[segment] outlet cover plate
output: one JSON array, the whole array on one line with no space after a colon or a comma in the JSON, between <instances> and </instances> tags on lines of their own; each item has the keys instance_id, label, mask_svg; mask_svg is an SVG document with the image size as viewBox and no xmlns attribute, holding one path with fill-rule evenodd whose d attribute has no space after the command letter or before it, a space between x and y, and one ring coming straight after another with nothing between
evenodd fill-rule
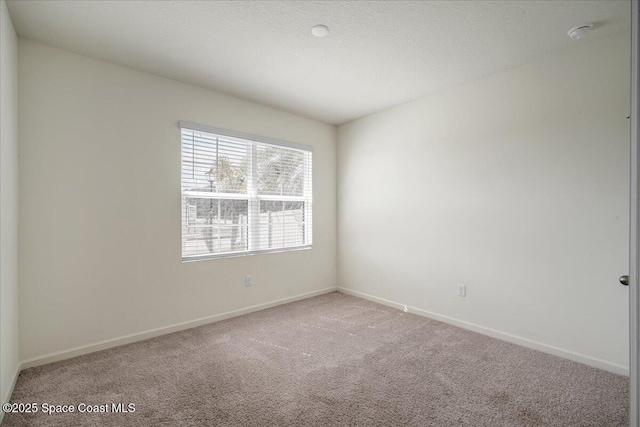
<instances>
[{"instance_id":1,"label":"outlet cover plate","mask_svg":"<svg viewBox=\"0 0 640 427\"><path fill-rule=\"evenodd\" d=\"M462 284L458 284L457 287L457 295L461 297L466 297L466 285Z\"/></svg>"}]
</instances>

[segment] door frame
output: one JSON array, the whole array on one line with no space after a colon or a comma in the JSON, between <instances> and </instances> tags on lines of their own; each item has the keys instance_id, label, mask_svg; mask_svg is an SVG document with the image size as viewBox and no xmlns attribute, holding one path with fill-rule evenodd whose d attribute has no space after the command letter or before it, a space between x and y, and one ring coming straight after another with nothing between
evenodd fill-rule
<instances>
[{"instance_id":1,"label":"door frame","mask_svg":"<svg viewBox=\"0 0 640 427\"><path fill-rule=\"evenodd\" d=\"M640 295L638 291L639 274L640 236L640 176L639 172L640 162L639 138L640 134L639 122L640 82L640 20L640 3L636 0L631 0L631 97L630 116L631 133L630 149L631 153L630 214L629 305L630 356L629 363L630 370L629 397L629 423L631 427L640 427L640 384L639 345L640 319L639 315L640 303Z\"/></svg>"}]
</instances>

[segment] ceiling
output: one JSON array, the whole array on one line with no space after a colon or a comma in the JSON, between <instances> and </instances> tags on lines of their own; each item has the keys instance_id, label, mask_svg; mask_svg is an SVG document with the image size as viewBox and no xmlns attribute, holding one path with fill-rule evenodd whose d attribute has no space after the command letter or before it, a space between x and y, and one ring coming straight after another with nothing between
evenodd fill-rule
<instances>
[{"instance_id":1,"label":"ceiling","mask_svg":"<svg viewBox=\"0 0 640 427\"><path fill-rule=\"evenodd\" d=\"M629 28L630 7L628 1L409 1L405 2L291 1L287 2L147 1L9 1L8 6L17 32L20 36L114 63L192 84L333 124L339 124L504 69L524 64L568 46L584 43ZM586 40L572 41L565 33L572 27L587 22L595 23L594 29ZM326 38L312 37L311 26L322 23L331 29Z\"/></svg>"}]
</instances>

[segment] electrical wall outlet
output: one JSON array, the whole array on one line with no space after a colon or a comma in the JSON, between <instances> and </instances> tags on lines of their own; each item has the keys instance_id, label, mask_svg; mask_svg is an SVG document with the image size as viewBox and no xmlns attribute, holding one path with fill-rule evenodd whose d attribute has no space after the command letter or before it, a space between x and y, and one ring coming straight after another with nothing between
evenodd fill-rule
<instances>
[{"instance_id":1,"label":"electrical wall outlet","mask_svg":"<svg viewBox=\"0 0 640 427\"><path fill-rule=\"evenodd\" d=\"M252 286L252 277L250 276L245 276L245 286L248 287Z\"/></svg>"},{"instance_id":2,"label":"electrical wall outlet","mask_svg":"<svg viewBox=\"0 0 640 427\"><path fill-rule=\"evenodd\" d=\"M457 296L464 297L466 297L466 285L462 284L458 284L457 287Z\"/></svg>"}]
</instances>

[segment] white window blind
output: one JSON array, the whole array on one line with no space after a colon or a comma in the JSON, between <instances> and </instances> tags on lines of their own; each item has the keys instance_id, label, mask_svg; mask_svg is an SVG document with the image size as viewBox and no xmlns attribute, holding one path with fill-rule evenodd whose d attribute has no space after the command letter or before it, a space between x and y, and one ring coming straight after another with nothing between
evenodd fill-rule
<instances>
[{"instance_id":1,"label":"white window blind","mask_svg":"<svg viewBox=\"0 0 640 427\"><path fill-rule=\"evenodd\" d=\"M312 148L307 146L188 123L180 122L181 134L182 240L182 261L310 247L312 243Z\"/></svg>"}]
</instances>

